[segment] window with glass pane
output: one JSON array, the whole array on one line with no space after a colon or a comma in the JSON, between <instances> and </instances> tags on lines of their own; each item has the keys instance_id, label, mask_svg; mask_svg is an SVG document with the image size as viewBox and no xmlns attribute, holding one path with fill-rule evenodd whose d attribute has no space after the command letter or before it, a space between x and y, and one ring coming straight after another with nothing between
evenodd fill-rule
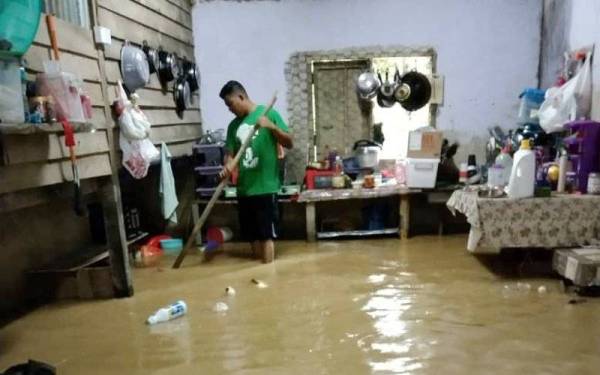
<instances>
[{"instance_id":1,"label":"window with glass pane","mask_svg":"<svg viewBox=\"0 0 600 375\"><path fill-rule=\"evenodd\" d=\"M88 0L44 0L44 12L48 14L52 14L61 19L79 26L83 28L90 28L90 20Z\"/></svg>"}]
</instances>

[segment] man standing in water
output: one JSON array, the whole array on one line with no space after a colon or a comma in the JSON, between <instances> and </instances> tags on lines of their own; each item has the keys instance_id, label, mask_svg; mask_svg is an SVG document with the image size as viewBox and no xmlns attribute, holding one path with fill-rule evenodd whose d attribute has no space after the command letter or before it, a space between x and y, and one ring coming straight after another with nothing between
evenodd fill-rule
<instances>
[{"instance_id":1,"label":"man standing in water","mask_svg":"<svg viewBox=\"0 0 600 375\"><path fill-rule=\"evenodd\" d=\"M226 148L227 154L222 177L227 179L234 171L238 172L237 186L238 208L239 223L244 239L250 242L253 253L261 258L264 263L271 263L274 258L274 240L277 236L278 212L277 194L280 188L279 168L277 157L277 148L279 144L289 149L293 147L293 142L286 123L274 108L262 116L265 106L255 104L249 97L244 87L238 81L229 81L222 88L219 95L224 101L229 110L236 116L227 127ZM231 165L234 157L255 126L259 127L248 147L237 165Z\"/></svg>"}]
</instances>

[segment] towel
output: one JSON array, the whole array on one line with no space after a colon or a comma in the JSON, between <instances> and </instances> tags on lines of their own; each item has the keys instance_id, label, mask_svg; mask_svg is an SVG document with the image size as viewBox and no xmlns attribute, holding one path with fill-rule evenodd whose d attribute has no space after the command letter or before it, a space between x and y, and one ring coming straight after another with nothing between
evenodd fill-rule
<instances>
[{"instance_id":1,"label":"towel","mask_svg":"<svg viewBox=\"0 0 600 375\"><path fill-rule=\"evenodd\" d=\"M177 224L177 218L176 209L179 203L177 197L174 178L171 166L171 158L172 156L164 142L161 145L161 168L159 192L160 195L162 212L164 219L169 221L174 224Z\"/></svg>"}]
</instances>

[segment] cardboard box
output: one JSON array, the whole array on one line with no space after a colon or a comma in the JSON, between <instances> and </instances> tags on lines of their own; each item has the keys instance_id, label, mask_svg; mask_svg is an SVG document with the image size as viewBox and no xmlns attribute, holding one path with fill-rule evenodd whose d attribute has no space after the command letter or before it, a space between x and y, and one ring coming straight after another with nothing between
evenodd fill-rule
<instances>
[{"instance_id":1,"label":"cardboard box","mask_svg":"<svg viewBox=\"0 0 600 375\"><path fill-rule=\"evenodd\" d=\"M430 130L424 131L417 130L409 132L409 139L407 153L407 158L436 159L440 159L443 139L443 132Z\"/></svg>"},{"instance_id":2,"label":"cardboard box","mask_svg":"<svg viewBox=\"0 0 600 375\"><path fill-rule=\"evenodd\" d=\"M571 280L575 285L583 287L594 286L600 286L600 248L578 248L576 249L560 249L556 250L553 256L553 269L565 278Z\"/></svg>"}]
</instances>

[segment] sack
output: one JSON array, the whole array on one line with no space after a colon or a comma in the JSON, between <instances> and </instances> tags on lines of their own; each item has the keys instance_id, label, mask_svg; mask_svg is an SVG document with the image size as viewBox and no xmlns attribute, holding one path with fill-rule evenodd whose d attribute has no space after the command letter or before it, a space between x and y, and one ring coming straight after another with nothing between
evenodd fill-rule
<instances>
[{"instance_id":1,"label":"sack","mask_svg":"<svg viewBox=\"0 0 600 375\"><path fill-rule=\"evenodd\" d=\"M122 164L130 173L135 179L141 179L145 177L149 168L151 161L158 158L160 154L158 150L149 139L137 140L128 141L125 137L120 137L120 147L123 153Z\"/></svg>"},{"instance_id":2,"label":"sack","mask_svg":"<svg viewBox=\"0 0 600 375\"><path fill-rule=\"evenodd\" d=\"M540 126L548 133L563 131L565 123L572 121L578 118L589 118L589 114L591 109L592 91L591 68L591 58L592 54L591 50L587 52L585 61L576 75L560 87L554 87L547 90L545 99L540 108L538 114L540 122Z\"/></svg>"}]
</instances>

